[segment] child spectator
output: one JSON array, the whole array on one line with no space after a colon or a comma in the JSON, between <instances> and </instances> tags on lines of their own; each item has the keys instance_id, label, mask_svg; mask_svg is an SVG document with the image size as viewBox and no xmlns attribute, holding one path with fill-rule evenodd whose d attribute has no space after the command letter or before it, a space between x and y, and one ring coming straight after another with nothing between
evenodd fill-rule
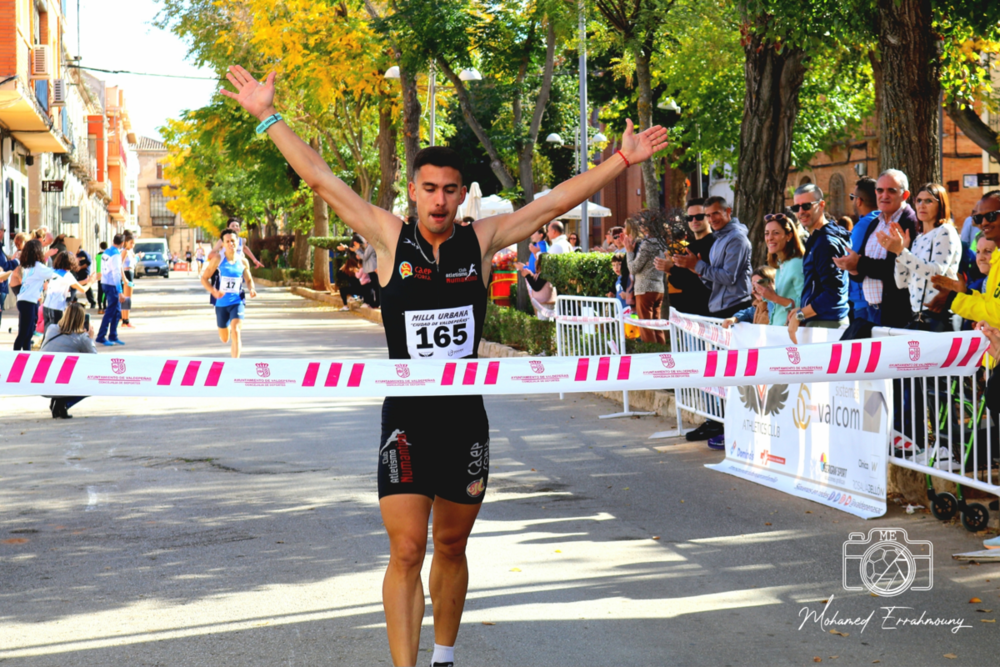
<instances>
[{"instance_id":1,"label":"child spectator","mask_svg":"<svg viewBox=\"0 0 1000 667\"><path fill-rule=\"evenodd\" d=\"M751 277L753 304L738 312L732 317L723 320L722 325L725 329L739 322L758 324L771 324L771 316L776 306L773 302L765 300L762 296L763 290L773 290L776 271L774 267L763 265L754 270Z\"/></svg>"}]
</instances>

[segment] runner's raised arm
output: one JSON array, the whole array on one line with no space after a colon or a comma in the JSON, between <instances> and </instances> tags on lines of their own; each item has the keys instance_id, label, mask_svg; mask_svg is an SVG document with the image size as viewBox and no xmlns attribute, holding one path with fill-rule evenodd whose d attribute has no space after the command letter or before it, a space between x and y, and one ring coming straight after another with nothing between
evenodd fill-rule
<instances>
[{"instance_id":1,"label":"runner's raised arm","mask_svg":"<svg viewBox=\"0 0 1000 667\"><path fill-rule=\"evenodd\" d=\"M280 121L268 127L267 133L297 174L328 203L335 213L351 228L378 246L385 248L385 238L394 243L402 222L392 214L363 200L354 190L335 175L321 156L299 137L284 122ZM235 93L226 89L219 90L222 94L235 100L248 112L262 121L274 115L275 73L271 72L263 83L256 81L252 75L241 66L231 66L226 76L228 80L236 89Z\"/></svg>"}]
</instances>

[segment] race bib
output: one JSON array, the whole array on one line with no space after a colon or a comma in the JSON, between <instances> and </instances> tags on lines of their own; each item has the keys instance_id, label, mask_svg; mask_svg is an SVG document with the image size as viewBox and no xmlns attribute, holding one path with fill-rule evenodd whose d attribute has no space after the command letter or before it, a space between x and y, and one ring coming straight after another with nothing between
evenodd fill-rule
<instances>
[{"instance_id":1,"label":"race bib","mask_svg":"<svg viewBox=\"0 0 1000 667\"><path fill-rule=\"evenodd\" d=\"M242 276L238 277L234 277L220 276L220 291L226 294L239 294L242 290L243 284L243 280Z\"/></svg>"},{"instance_id":2,"label":"race bib","mask_svg":"<svg viewBox=\"0 0 1000 667\"><path fill-rule=\"evenodd\" d=\"M407 346L410 357L414 359L460 359L473 354L475 326L473 307L470 305L457 308L435 310L409 311L404 312Z\"/></svg>"}]
</instances>

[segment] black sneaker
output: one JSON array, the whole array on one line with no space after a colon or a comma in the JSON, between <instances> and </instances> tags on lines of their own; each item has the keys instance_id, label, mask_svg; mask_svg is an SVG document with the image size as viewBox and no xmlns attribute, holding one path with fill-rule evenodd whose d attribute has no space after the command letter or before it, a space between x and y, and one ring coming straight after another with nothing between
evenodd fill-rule
<instances>
[{"instance_id":1,"label":"black sneaker","mask_svg":"<svg viewBox=\"0 0 1000 667\"><path fill-rule=\"evenodd\" d=\"M440 662L435 662L433 663L432 663L431 667L454 667L454 663L452 662L446 662L448 663Z\"/></svg>"},{"instance_id":2,"label":"black sneaker","mask_svg":"<svg viewBox=\"0 0 1000 667\"><path fill-rule=\"evenodd\" d=\"M690 432L685 436L688 441L697 441L706 440L724 433L724 425L714 420L706 420L701 426Z\"/></svg>"}]
</instances>

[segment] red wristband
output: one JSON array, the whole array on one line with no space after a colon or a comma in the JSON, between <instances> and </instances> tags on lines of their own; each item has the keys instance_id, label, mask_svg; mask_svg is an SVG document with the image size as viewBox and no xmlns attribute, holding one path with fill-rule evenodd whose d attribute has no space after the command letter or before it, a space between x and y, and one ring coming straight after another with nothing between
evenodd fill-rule
<instances>
[{"instance_id":1,"label":"red wristband","mask_svg":"<svg viewBox=\"0 0 1000 667\"><path fill-rule=\"evenodd\" d=\"M621 156L626 165L627 168L631 166L631 165L630 161L626 158L622 151L620 149L616 151L616 153Z\"/></svg>"}]
</instances>

